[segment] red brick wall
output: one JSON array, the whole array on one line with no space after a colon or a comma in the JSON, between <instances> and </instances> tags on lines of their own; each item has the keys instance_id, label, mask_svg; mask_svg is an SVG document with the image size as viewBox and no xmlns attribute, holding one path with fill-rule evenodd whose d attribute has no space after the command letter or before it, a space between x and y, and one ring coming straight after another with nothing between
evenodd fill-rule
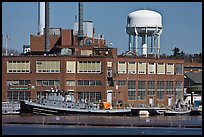
<instances>
[{"instance_id":1,"label":"red brick wall","mask_svg":"<svg viewBox=\"0 0 204 137\"><path fill-rule=\"evenodd\" d=\"M62 37L61 35L61 43L62 41L61 45L72 45L73 41L72 43L73 31L71 30L62 30L61 33Z\"/></svg>"},{"instance_id":2,"label":"red brick wall","mask_svg":"<svg viewBox=\"0 0 204 137\"><path fill-rule=\"evenodd\" d=\"M44 36L40 35L42 36L35 35L31 35L30 38L30 43L31 51L43 51L45 50L45 46L43 45L45 45ZM50 36L50 45L49 49L51 50L54 46L55 45L61 45L61 43L60 36L55 35L51 35L53 36Z\"/></svg>"}]
</instances>

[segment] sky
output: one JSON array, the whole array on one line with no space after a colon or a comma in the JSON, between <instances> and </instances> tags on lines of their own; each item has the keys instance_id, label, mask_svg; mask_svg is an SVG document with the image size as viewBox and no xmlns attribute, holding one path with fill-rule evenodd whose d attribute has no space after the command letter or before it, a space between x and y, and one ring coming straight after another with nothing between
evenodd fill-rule
<instances>
[{"instance_id":1,"label":"sky","mask_svg":"<svg viewBox=\"0 0 204 137\"><path fill-rule=\"evenodd\" d=\"M202 2L83 2L84 10L84 20L89 20L93 21L96 36L99 34L103 34L108 43L113 43L113 47L118 49L118 55L128 50L128 35L126 32L127 18L128 14L134 11L143 9L156 11L161 14L162 18L163 31L161 35L160 54L173 55L172 49L178 47L182 51L187 54L194 54L202 52ZM8 48L16 50L22 52L23 45L30 45L30 35L36 35L38 31L38 12L38 2L2 2L2 33L4 37L3 42L3 47L5 47L5 34L8 34L10 39L8 42ZM50 2L50 27L54 28L73 29L75 19L75 15L78 15L78 2Z\"/></svg>"}]
</instances>

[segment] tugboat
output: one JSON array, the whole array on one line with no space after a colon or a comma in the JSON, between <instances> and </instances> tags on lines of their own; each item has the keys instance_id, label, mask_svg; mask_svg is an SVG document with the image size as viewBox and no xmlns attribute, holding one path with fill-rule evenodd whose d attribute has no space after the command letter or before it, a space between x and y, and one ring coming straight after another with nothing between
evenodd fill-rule
<instances>
[{"instance_id":1,"label":"tugboat","mask_svg":"<svg viewBox=\"0 0 204 137\"><path fill-rule=\"evenodd\" d=\"M79 102L75 102L75 100L73 94L60 91L45 91L45 96L41 96L34 102L26 100L21 100L20 103L20 114L27 114L46 115L56 115L75 114L92 114L111 115L131 115L131 109L110 109L112 108L110 103L109 102L95 103L89 103L85 100L86 101L83 100Z\"/></svg>"}]
</instances>

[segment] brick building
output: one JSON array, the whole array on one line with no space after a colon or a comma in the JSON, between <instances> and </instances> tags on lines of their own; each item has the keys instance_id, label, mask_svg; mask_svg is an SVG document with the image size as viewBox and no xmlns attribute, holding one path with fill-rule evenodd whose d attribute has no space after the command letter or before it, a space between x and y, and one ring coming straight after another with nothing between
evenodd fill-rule
<instances>
[{"instance_id":1,"label":"brick building","mask_svg":"<svg viewBox=\"0 0 204 137\"><path fill-rule=\"evenodd\" d=\"M54 89L59 89L64 91L73 93L76 100L87 99L91 102L104 101L110 101L114 107L119 104L123 104L123 106L171 106L174 102L183 97L184 74L183 73L183 60L179 60L160 58L148 58L136 56L130 52L128 52L122 55L117 55L117 49L106 46L106 41L102 38L85 38L84 42L84 46L77 46L77 37L73 34L73 30L61 29L55 29L60 33L50 34L50 51L49 55L43 55L44 45L44 35L30 35L30 48L32 52L19 56L2 56L2 101L18 101L22 99L29 99L36 100L39 94L43 94L44 91Z\"/></svg>"},{"instance_id":2,"label":"brick building","mask_svg":"<svg viewBox=\"0 0 204 137\"><path fill-rule=\"evenodd\" d=\"M130 45L131 38L129 33L129 51L121 55L117 55L117 48L108 47L103 35L94 38L95 31L93 28L93 23L90 21L83 21L83 7L79 8L79 31L75 26L74 30L71 29L51 28L45 26L49 26L48 21L45 24L44 34L32 35L30 37L30 46L24 46L29 52L20 56L2 56L2 101L17 102L24 99L32 100L36 100L40 94L44 94L46 90L60 90L74 94L75 100L77 101L85 99L90 102L95 102L106 101L111 103L114 108L119 105L126 106L171 106L180 99L183 99L184 72L183 68L184 60L161 58L158 56L153 56L143 49L146 56L134 54L134 48ZM160 36L162 26L156 26L155 31L158 35L154 35L154 31L152 31L152 27L148 28L155 40L157 40L158 47L157 51L159 56L160 46ZM161 16L154 12L144 10L141 15L148 13L146 20L152 19L152 15L160 24L161 20ZM148 40L146 32L142 30L143 36L143 47L148 46L144 42ZM133 35L131 26L127 26L132 36ZM83 27L83 22L88 27L85 29ZM49 15L44 19L48 20ZM46 14L50 10L45 10ZM83 5L79 3L79 7Z\"/></svg>"}]
</instances>

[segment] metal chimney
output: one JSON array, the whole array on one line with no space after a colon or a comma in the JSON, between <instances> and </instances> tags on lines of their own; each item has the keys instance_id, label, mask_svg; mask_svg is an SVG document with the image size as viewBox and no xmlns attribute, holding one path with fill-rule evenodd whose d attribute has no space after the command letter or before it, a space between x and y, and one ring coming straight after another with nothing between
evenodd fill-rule
<instances>
[{"instance_id":1,"label":"metal chimney","mask_svg":"<svg viewBox=\"0 0 204 137\"><path fill-rule=\"evenodd\" d=\"M43 35L44 34L44 30L43 30L45 27L45 2L38 2L38 35Z\"/></svg>"},{"instance_id":2,"label":"metal chimney","mask_svg":"<svg viewBox=\"0 0 204 137\"><path fill-rule=\"evenodd\" d=\"M49 2L45 2L45 53L48 54L49 50Z\"/></svg>"},{"instance_id":3,"label":"metal chimney","mask_svg":"<svg viewBox=\"0 0 204 137\"><path fill-rule=\"evenodd\" d=\"M79 46L83 46L83 41L84 37L83 30L83 3L81 2L79 2L78 7L79 5L78 14L79 18L78 19L78 26L79 24L78 29L79 27L78 32L78 44Z\"/></svg>"}]
</instances>

